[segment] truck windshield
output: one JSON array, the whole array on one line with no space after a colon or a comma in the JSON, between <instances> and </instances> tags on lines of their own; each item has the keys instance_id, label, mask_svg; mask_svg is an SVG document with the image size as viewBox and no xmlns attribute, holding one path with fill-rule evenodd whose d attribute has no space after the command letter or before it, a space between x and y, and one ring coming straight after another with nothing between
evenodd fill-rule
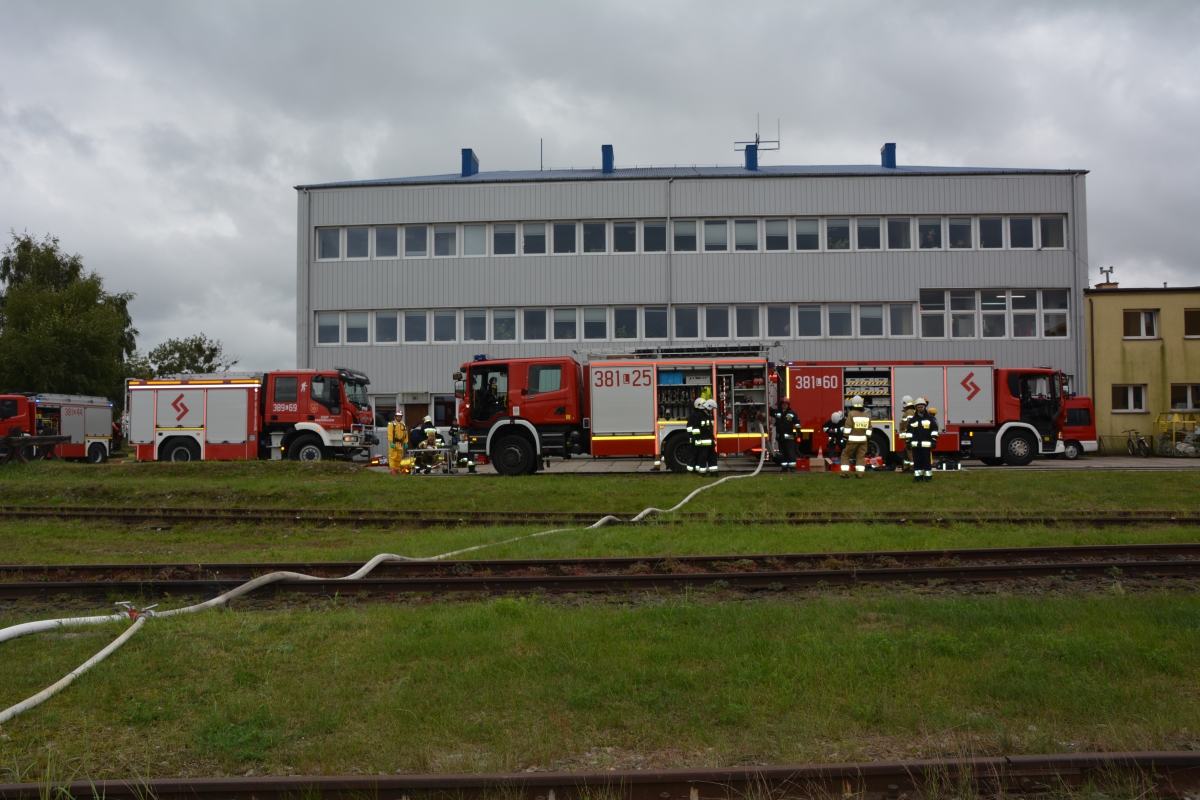
<instances>
[{"instance_id":1,"label":"truck windshield","mask_svg":"<svg viewBox=\"0 0 1200 800\"><path fill-rule=\"evenodd\" d=\"M487 421L497 414L504 413L508 406L508 365L485 366L472 367L470 374L470 411L472 419L482 422Z\"/></svg>"},{"instance_id":2,"label":"truck windshield","mask_svg":"<svg viewBox=\"0 0 1200 800\"><path fill-rule=\"evenodd\" d=\"M369 405L366 386L360 383L349 381L344 382L347 400L360 409L367 409Z\"/></svg>"}]
</instances>

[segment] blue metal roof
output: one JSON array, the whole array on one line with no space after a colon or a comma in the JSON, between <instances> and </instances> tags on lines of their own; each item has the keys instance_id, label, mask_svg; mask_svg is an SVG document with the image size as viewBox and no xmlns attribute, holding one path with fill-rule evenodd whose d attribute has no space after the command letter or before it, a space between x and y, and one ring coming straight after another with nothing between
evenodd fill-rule
<instances>
[{"instance_id":1,"label":"blue metal roof","mask_svg":"<svg viewBox=\"0 0 1200 800\"><path fill-rule=\"evenodd\" d=\"M482 172L464 178L460 173L297 185L298 190L379 186L448 184L635 180L680 178L749 178L798 177L885 176L931 176L974 175L1087 174L1087 169L1052 169L904 166L893 168L871 165L781 166L761 166L756 170L748 170L741 166L713 167L687 166L618 168L607 174L598 169L521 170Z\"/></svg>"}]
</instances>

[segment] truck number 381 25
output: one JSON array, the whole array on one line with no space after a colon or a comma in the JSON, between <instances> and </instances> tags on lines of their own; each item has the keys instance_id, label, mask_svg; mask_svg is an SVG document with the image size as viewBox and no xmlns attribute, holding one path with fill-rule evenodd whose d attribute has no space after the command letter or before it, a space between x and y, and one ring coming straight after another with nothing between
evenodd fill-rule
<instances>
[{"instance_id":1,"label":"truck number 381 25","mask_svg":"<svg viewBox=\"0 0 1200 800\"><path fill-rule=\"evenodd\" d=\"M618 387L622 386L645 387L652 386L652 369L645 369L624 370L610 369L600 369L594 370L594 387L601 388Z\"/></svg>"}]
</instances>

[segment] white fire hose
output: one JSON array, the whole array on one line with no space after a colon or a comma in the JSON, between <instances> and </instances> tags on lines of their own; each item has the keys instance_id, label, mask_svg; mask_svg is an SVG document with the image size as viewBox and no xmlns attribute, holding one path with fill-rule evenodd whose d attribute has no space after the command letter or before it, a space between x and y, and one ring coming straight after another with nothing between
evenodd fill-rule
<instances>
[{"instance_id":1,"label":"white fire hose","mask_svg":"<svg viewBox=\"0 0 1200 800\"><path fill-rule=\"evenodd\" d=\"M0 629L0 643L24 635L62 628L100 624L132 618L133 624L111 643L62 679L39 693L0 712L0 725L49 699L69 686L75 679L112 654L136 634L150 617L170 617L199 612L217 607L268 584L284 580L331 580L293 572L272 572L251 580L219 596L198 604L159 612L153 606L139 610L126 603L118 603L126 610L108 615L53 619L20 624ZM333 580L349 581L363 578L382 563L438 561L471 552L528 539L579 529L564 528L549 530L456 550L430 557L413 557L391 554L378 554L353 573ZM765 433L760 430L761 450L759 462L753 473L727 476L710 484L699 487L674 506L665 510L654 507L646 508L629 521L640 522L650 514L671 513L681 508L701 492L711 489L727 481L758 476L763 467L767 450ZM580 530L593 530L621 521L616 516L608 515Z\"/></svg>"}]
</instances>

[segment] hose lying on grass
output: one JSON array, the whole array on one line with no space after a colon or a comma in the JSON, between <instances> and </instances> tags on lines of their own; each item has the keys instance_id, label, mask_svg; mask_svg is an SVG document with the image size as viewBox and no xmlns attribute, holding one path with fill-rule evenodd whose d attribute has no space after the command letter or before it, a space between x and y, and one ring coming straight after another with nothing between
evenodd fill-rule
<instances>
[{"instance_id":1,"label":"hose lying on grass","mask_svg":"<svg viewBox=\"0 0 1200 800\"><path fill-rule=\"evenodd\" d=\"M67 687L78 677L109 656L137 633L149 617L170 617L199 612L217 607L268 584L284 580L330 580L299 573L282 571L262 575L210 600L189 606L163 611L129 609L115 614L45 620L14 625L0 630L0 643L24 635L67 627L90 625L132 619L134 623L115 640L67 676L39 693L0 712L0 725L49 699ZM381 564L390 562L437 561L488 548L580 528L561 528L534 533L460 549L430 557L411 557L393 554L378 554L353 573L333 580L354 580L363 578ZM670 513L681 508L702 492L715 487L727 481L758 476L765 462L766 450L765 434L760 431L762 447L759 462L752 474L730 475L696 489L674 506L665 510L654 507L646 508L629 521L640 522L651 514ZM582 530L593 530L622 521L608 514Z\"/></svg>"}]
</instances>

